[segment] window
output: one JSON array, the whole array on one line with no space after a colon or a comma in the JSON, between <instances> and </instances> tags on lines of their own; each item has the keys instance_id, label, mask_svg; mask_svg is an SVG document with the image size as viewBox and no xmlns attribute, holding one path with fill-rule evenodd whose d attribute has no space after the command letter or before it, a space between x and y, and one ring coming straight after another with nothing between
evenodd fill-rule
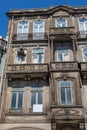
<instances>
[{"instance_id":1,"label":"window","mask_svg":"<svg viewBox=\"0 0 87 130\"><path fill-rule=\"evenodd\" d=\"M79 24L80 36L82 37L86 37L87 35L87 18L85 19L81 18L83 19L79 19Z\"/></svg>"},{"instance_id":2,"label":"window","mask_svg":"<svg viewBox=\"0 0 87 130\"><path fill-rule=\"evenodd\" d=\"M32 50L32 62L35 63L43 63L44 61L44 49L42 48L36 48Z\"/></svg>"},{"instance_id":3,"label":"window","mask_svg":"<svg viewBox=\"0 0 87 130\"><path fill-rule=\"evenodd\" d=\"M14 64L22 64L26 63L26 50L24 50L24 55L20 54L16 51L15 54L14 60Z\"/></svg>"},{"instance_id":4,"label":"window","mask_svg":"<svg viewBox=\"0 0 87 130\"><path fill-rule=\"evenodd\" d=\"M63 18L60 18L56 19L56 27L67 27L67 20Z\"/></svg>"},{"instance_id":5,"label":"window","mask_svg":"<svg viewBox=\"0 0 87 130\"><path fill-rule=\"evenodd\" d=\"M43 110L43 87L32 87L31 90L31 106L33 110L33 112L42 112Z\"/></svg>"},{"instance_id":6,"label":"window","mask_svg":"<svg viewBox=\"0 0 87 130\"><path fill-rule=\"evenodd\" d=\"M14 91L13 93L12 91L11 104L11 109L22 109L23 99L23 92L22 91L16 92L18 91Z\"/></svg>"},{"instance_id":7,"label":"window","mask_svg":"<svg viewBox=\"0 0 87 130\"><path fill-rule=\"evenodd\" d=\"M60 94L60 102L61 104L65 104L69 105L72 104L72 81L66 80L68 81L59 81L59 86L60 92L59 90Z\"/></svg>"},{"instance_id":8,"label":"window","mask_svg":"<svg viewBox=\"0 0 87 130\"><path fill-rule=\"evenodd\" d=\"M34 26L33 31L34 33L33 38L36 39L42 39L44 36L44 21L40 20L38 20L34 22Z\"/></svg>"},{"instance_id":9,"label":"window","mask_svg":"<svg viewBox=\"0 0 87 130\"><path fill-rule=\"evenodd\" d=\"M57 51L57 61L61 62L64 61L69 61L69 52L68 48L60 47L62 48L58 48Z\"/></svg>"},{"instance_id":10,"label":"window","mask_svg":"<svg viewBox=\"0 0 87 130\"><path fill-rule=\"evenodd\" d=\"M20 21L18 24L17 35L17 39L19 40L21 40L24 39L22 40L27 39L28 35L28 26L29 26L27 21Z\"/></svg>"},{"instance_id":11,"label":"window","mask_svg":"<svg viewBox=\"0 0 87 130\"><path fill-rule=\"evenodd\" d=\"M86 62L87 62L87 47L83 47L85 48L82 48L82 53L83 61Z\"/></svg>"}]
</instances>

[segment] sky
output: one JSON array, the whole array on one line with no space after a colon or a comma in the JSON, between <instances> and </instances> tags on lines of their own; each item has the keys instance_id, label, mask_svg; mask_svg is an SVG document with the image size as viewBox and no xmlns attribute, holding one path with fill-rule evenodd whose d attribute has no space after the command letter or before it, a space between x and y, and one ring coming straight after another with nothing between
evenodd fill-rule
<instances>
[{"instance_id":1,"label":"sky","mask_svg":"<svg viewBox=\"0 0 87 130\"><path fill-rule=\"evenodd\" d=\"M4 37L5 38L7 34L8 23L8 19L6 15L6 12L8 12L12 9L23 9L38 8L48 8L52 6L64 5L75 6L87 6L87 0L0 0L0 35Z\"/></svg>"}]
</instances>

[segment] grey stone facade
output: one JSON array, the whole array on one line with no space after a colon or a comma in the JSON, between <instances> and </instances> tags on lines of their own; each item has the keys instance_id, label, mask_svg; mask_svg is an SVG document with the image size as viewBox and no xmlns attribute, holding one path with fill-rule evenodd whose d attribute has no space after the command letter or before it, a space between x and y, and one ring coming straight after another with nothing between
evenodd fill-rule
<instances>
[{"instance_id":1,"label":"grey stone facade","mask_svg":"<svg viewBox=\"0 0 87 130\"><path fill-rule=\"evenodd\" d=\"M58 7L53 7L46 9L17 10L13 10L5 14L9 17L8 28L8 39L7 62L5 66L5 80L2 84L5 86L4 97L4 101L2 107L2 115L0 127L1 130L87 130L87 91L86 93L87 87L87 63L86 59L87 53L86 55L87 41L87 7L56 6Z\"/></svg>"}]
</instances>

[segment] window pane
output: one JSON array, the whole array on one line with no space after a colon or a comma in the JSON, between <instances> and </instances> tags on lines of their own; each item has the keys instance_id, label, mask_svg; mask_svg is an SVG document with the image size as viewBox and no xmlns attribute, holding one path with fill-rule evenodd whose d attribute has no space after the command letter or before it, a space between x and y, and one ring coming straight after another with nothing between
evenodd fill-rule
<instances>
[{"instance_id":1,"label":"window pane","mask_svg":"<svg viewBox=\"0 0 87 130\"><path fill-rule=\"evenodd\" d=\"M63 61L63 57L62 53L59 53L58 56L58 61Z\"/></svg>"},{"instance_id":2,"label":"window pane","mask_svg":"<svg viewBox=\"0 0 87 130\"><path fill-rule=\"evenodd\" d=\"M21 93L18 93L18 108L22 108L23 95L22 91Z\"/></svg>"},{"instance_id":3,"label":"window pane","mask_svg":"<svg viewBox=\"0 0 87 130\"><path fill-rule=\"evenodd\" d=\"M38 104L42 104L42 92L38 92Z\"/></svg>"},{"instance_id":4,"label":"window pane","mask_svg":"<svg viewBox=\"0 0 87 130\"><path fill-rule=\"evenodd\" d=\"M11 108L16 108L16 103L17 93L12 93L12 97L11 104Z\"/></svg>"},{"instance_id":5,"label":"window pane","mask_svg":"<svg viewBox=\"0 0 87 130\"><path fill-rule=\"evenodd\" d=\"M38 57L38 63L43 63L43 54L39 54Z\"/></svg>"},{"instance_id":6,"label":"window pane","mask_svg":"<svg viewBox=\"0 0 87 130\"><path fill-rule=\"evenodd\" d=\"M31 95L31 105L33 108L33 104L36 104L36 92L32 92Z\"/></svg>"},{"instance_id":7,"label":"window pane","mask_svg":"<svg viewBox=\"0 0 87 130\"><path fill-rule=\"evenodd\" d=\"M66 19L57 19L56 22L56 27L66 27Z\"/></svg>"},{"instance_id":8,"label":"window pane","mask_svg":"<svg viewBox=\"0 0 87 130\"><path fill-rule=\"evenodd\" d=\"M62 88L61 86L61 103L64 104L66 103L65 94L65 88Z\"/></svg>"},{"instance_id":9,"label":"window pane","mask_svg":"<svg viewBox=\"0 0 87 130\"><path fill-rule=\"evenodd\" d=\"M71 104L71 89L70 88L66 88L67 98L67 104Z\"/></svg>"}]
</instances>

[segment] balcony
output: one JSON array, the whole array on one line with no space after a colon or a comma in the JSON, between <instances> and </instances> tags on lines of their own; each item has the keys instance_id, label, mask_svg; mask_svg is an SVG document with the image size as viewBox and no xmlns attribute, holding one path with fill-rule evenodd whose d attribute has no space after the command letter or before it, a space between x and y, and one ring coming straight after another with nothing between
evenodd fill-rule
<instances>
[{"instance_id":1,"label":"balcony","mask_svg":"<svg viewBox=\"0 0 87 130\"><path fill-rule=\"evenodd\" d=\"M37 72L42 73L48 72L48 64L15 64L13 65L7 65L7 68L6 73L9 74L21 74L26 73L24 74L33 73L39 73Z\"/></svg>"},{"instance_id":2,"label":"balcony","mask_svg":"<svg viewBox=\"0 0 87 130\"><path fill-rule=\"evenodd\" d=\"M81 72L82 71L86 71L87 73L87 62L84 62L80 63Z\"/></svg>"},{"instance_id":3,"label":"balcony","mask_svg":"<svg viewBox=\"0 0 87 130\"><path fill-rule=\"evenodd\" d=\"M47 33L22 33L18 34L13 34L12 40L15 41L26 41L39 40L47 40L47 38L48 40Z\"/></svg>"},{"instance_id":4,"label":"balcony","mask_svg":"<svg viewBox=\"0 0 87 130\"><path fill-rule=\"evenodd\" d=\"M64 119L62 120L67 119L83 119L83 110L82 106L65 106L67 107L63 106L57 106L59 107L55 106L51 106L51 108L52 114L55 119Z\"/></svg>"},{"instance_id":5,"label":"balcony","mask_svg":"<svg viewBox=\"0 0 87 130\"><path fill-rule=\"evenodd\" d=\"M50 69L51 67L50 71L74 71L78 70L78 66L77 62L52 62L50 65Z\"/></svg>"},{"instance_id":6,"label":"balcony","mask_svg":"<svg viewBox=\"0 0 87 130\"><path fill-rule=\"evenodd\" d=\"M56 28L50 28L50 35L67 35L68 33L68 35L72 34L76 34L75 33L74 27L63 27L59 28L55 27Z\"/></svg>"},{"instance_id":7,"label":"balcony","mask_svg":"<svg viewBox=\"0 0 87 130\"><path fill-rule=\"evenodd\" d=\"M85 38L84 39L86 38L87 40L87 31L80 31L78 32L77 33L77 38L81 39Z\"/></svg>"}]
</instances>

